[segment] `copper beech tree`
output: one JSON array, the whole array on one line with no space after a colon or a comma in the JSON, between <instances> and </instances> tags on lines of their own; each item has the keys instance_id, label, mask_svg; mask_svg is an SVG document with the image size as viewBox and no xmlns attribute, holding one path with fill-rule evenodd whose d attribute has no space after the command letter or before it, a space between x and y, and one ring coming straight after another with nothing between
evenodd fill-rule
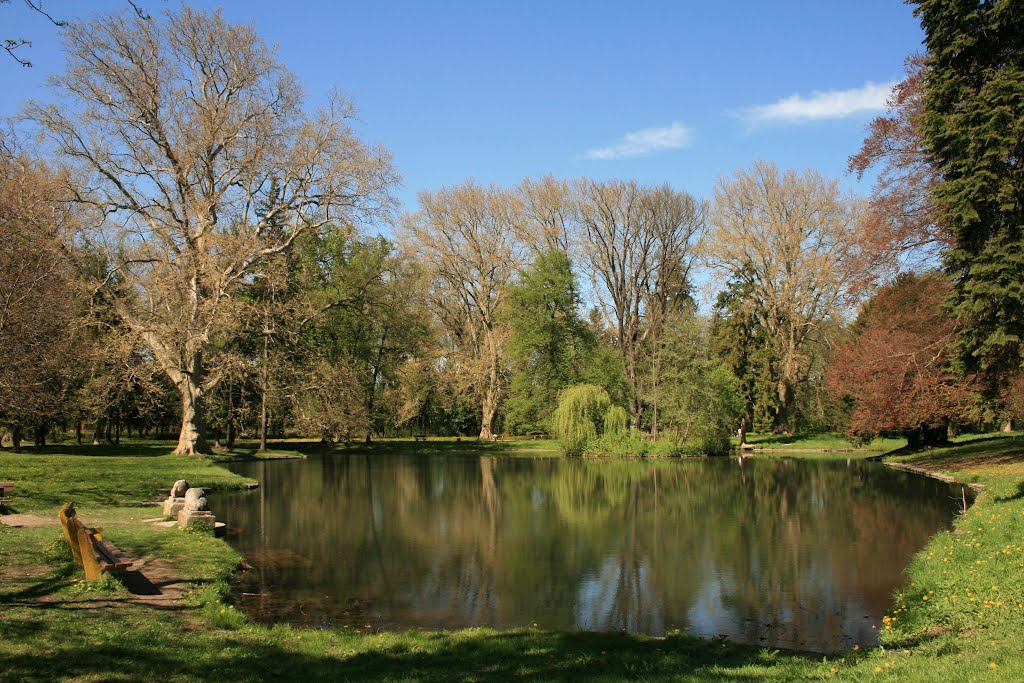
<instances>
[{"instance_id":1,"label":"copper beech tree","mask_svg":"<svg viewBox=\"0 0 1024 683\"><path fill-rule=\"evenodd\" d=\"M904 274L880 291L865 307L855 327L859 331L854 339L838 347L827 376L828 388L856 400L849 430L851 434L868 438L884 434L905 434L911 447L945 441L948 424L964 414L971 398L971 384L962 380L949 366L957 333L956 324L943 307L951 289L951 283L939 273L928 273L923 275Z\"/></svg>"},{"instance_id":2,"label":"copper beech tree","mask_svg":"<svg viewBox=\"0 0 1024 683\"><path fill-rule=\"evenodd\" d=\"M73 188L75 203L92 211L94 227L78 239L106 251L111 265L106 279L121 283L114 294L117 314L144 343L181 395L182 424L176 453L206 453L202 399L218 378L206 370L214 339L228 335L233 323L224 309L241 284L258 275L266 259L289 250L302 233L352 227L390 209L389 189L397 178L385 150L362 143L352 131L352 103L336 93L322 109L307 114L301 86L250 26L231 25L219 14L185 8L148 20L129 12L71 25L63 32L68 67L53 79L56 104L29 104L26 114L38 124L57 156L87 180Z\"/></svg>"},{"instance_id":3,"label":"copper beech tree","mask_svg":"<svg viewBox=\"0 0 1024 683\"><path fill-rule=\"evenodd\" d=\"M861 149L849 159L848 169L861 178L870 171L878 172L858 236L860 251L856 260L850 264L867 283L881 276L886 279L900 270L936 264L940 251L954 242L952 234L941 222L934 196L934 189L940 178L925 149L921 120L924 110L923 84L927 74L923 55L915 55L907 59L907 75L894 89L887 104L889 111L871 121Z\"/></svg>"}]
</instances>

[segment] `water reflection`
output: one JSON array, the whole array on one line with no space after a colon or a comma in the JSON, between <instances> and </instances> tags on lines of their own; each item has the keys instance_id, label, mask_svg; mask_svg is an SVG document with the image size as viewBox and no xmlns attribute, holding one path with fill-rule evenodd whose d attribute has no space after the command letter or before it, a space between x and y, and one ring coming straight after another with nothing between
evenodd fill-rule
<instances>
[{"instance_id":1,"label":"water reflection","mask_svg":"<svg viewBox=\"0 0 1024 683\"><path fill-rule=\"evenodd\" d=\"M239 588L242 606L257 619L317 626L347 625L377 629L540 626L544 628L625 631L661 634L674 627L705 638L721 635L743 642L826 652L875 641L881 617L909 559L937 530L948 527L960 498L960 488L862 461L759 458L651 462L373 455L234 465L235 470L259 479L264 486L254 493L217 497L213 504L232 529L229 539L255 568Z\"/></svg>"}]
</instances>

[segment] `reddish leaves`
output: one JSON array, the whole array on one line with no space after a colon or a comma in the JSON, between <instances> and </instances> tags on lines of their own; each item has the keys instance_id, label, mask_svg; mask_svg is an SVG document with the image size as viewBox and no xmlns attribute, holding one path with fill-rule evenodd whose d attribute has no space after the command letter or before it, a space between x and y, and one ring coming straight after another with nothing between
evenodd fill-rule
<instances>
[{"instance_id":1,"label":"reddish leaves","mask_svg":"<svg viewBox=\"0 0 1024 683\"><path fill-rule=\"evenodd\" d=\"M828 375L830 389L857 400L850 427L851 433L863 436L872 436L885 433L905 433L928 427L937 427L965 412L971 388L949 368L952 344L956 335L955 324L942 307L950 289L950 283L938 273L921 276L902 276L881 291L867 306L862 316L863 328L857 338L839 347Z\"/></svg>"}]
</instances>

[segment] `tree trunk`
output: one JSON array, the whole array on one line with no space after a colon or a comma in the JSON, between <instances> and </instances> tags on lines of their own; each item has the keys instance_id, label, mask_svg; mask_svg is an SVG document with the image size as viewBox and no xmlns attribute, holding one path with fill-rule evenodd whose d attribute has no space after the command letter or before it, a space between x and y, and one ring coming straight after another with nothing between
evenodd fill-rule
<instances>
[{"instance_id":1,"label":"tree trunk","mask_svg":"<svg viewBox=\"0 0 1024 683\"><path fill-rule=\"evenodd\" d=\"M500 398L499 369L500 359L494 330L487 329L487 342L490 365L487 385L484 390L481 409L481 422L480 439L494 439L494 424Z\"/></svg>"},{"instance_id":2,"label":"tree trunk","mask_svg":"<svg viewBox=\"0 0 1024 683\"><path fill-rule=\"evenodd\" d=\"M235 445L236 435L235 419L234 400L234 396L235 388L232 382L228 388L228 402L226 445L229 450L233 449Z\"/></svg>"},{"instance_id":3,"label":"tree trunk","mask_svg":"<svg viewBox=\"0 0 1024 683\"><path fill-rule=\"evenodd\" d=\"M34 444L36 452L42 452L45 447L46 443L45 439L48 428L46 425L37 425L34 429Z\"/></svg>"},{"instance_id":4,"label":"tree trunk","mask_svg":"<svg viewBox=\"0 0 1024 683\"><path fill-rule=\"evenodd\" d=\"M106 416L101 416L97 418L94 429L92 445L99 445L105 430L106 420Z\"/></svg>"},{"instance_id":5,"label":"tree trunk","mask_svg":"<svg viewBox=\"0 0 1024 683\"><path fill-rule=\"evenodd\" d=\"M20 445L23 437L22 428L19 423L14 423L11 434L12 440L12 448L14 452L20 452Z\"/></svg>"},{"instance_id":6,"label":"tree trunk","mask_svg":"<svg viewBox=\"0 0 1024 683\"><path fill-rule=\"evenodd\" d=\"M81 420L77 420L75 429L76 443L81 446L82 443L83 424Z\"/></svg>"},{"instance_id":7,"label":"tree trunk","mask_svg":"<svg viewBox=\"0 0 1024 683\"><path fill-rule=\"evenodd\" d=\"M497 411L497 404L495 392L489 387L484 396L482 403L482 411L481 428L479 438L489 440L494 438L494 422Z\"/></svg>"},{"instance_id":8,"label":"tree trunk","mask_svg":"<svg viewBox=\"0 0 1024 683\"><path fill-rule=\"evenodd\" d=\"M267 446L268 411L267 400L268 376L268 362L269 348L268 335L264 333L263 340L263 357L260 387L261 396L260 446L259 451L267 451Z\"/></svg>"},{"instance_id":9,"label":"tree trunk","mask_svg":"<svg viewBox=\"0 0 1024 683\"><path fill-rule=\"evenodd\" d=\"M196 353L191 360L189 371L181 373L178 387L182 401L182 421L178 444L174 454L191 455L210 454L212 450L206 438L203 410L201 402L202 394L202 382L204 371L202 364L201 354Z\"/></svg>"},{"instance_id":10,"label":"tree trunk","mask_svg":"<svg viewBox=\"0 0 1024 683\"><path fill-rule=\"evenodd\" d=\"M789 435L794 434L795 428L793 422L795 402L795 391L792 385L784 379L778 380L778 410L775 417L774 432Z\"/></svg>"}]
</instances>

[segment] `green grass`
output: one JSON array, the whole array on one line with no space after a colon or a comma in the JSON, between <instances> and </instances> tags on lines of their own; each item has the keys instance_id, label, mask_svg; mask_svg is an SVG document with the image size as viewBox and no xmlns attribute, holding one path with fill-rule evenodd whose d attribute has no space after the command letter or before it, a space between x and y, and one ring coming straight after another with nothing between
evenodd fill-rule
<instances>
[{"instance_id":1,"label":"green grass","mask_svg":"<svg viewBox=\"0 0 1024 683\"><path fill-rule=\"evenodd\" d=\"M779 450L836 451L850 451L872 455L897 449L906 445L906 439L878 438L863 444L852 444L843 433L831 433L784 435L766 433L751 433L747 435L747 442L759 449ZM738 444L738 438L733 438L734 444Z\"/></svg>"},{"instance_id":2,"label":"green grass","mask_svg":"<svg viewBox=\"0 0 1024 683\"><path fill-rule=\"evenodd\" d=\"M909 584L893 603L878 647L825 658L676 635L660 638L619 634L546 632L536 629L364 634L352 629L313 631L250 624L227 603L230 577L240 559L227 545L212 537L144 524L139 520L160 515L157 508L121 502L146 499L181 475L198 486L240 486L245 481L206 461L169 456L141 443L137 455L119 455L0 454L0 478L16 481L16 507L50 516L62 500L75 497L84 521L104 520L105 536L132 554L171 562L191 593L173 608L142 604L118 582L82 583L81 570L72 564L57 527L0 528L0 681L77 680L127 681L274 680L422 680L457 681L557 680L794 681L800 680L893 681L1024 681L1024 657L1018 645L1024 622L1024 435L963 437L951 447L895 458L908 464L983 483L986 487L972 508L957 520L955 532L939 533L908 567ZM521 442L474 443L410 442L410 453L486 452L515 454ZM393 442L359 449L394 450ZM799 443L830 443L831 437Z\"/></svg>"}]
</instances>

